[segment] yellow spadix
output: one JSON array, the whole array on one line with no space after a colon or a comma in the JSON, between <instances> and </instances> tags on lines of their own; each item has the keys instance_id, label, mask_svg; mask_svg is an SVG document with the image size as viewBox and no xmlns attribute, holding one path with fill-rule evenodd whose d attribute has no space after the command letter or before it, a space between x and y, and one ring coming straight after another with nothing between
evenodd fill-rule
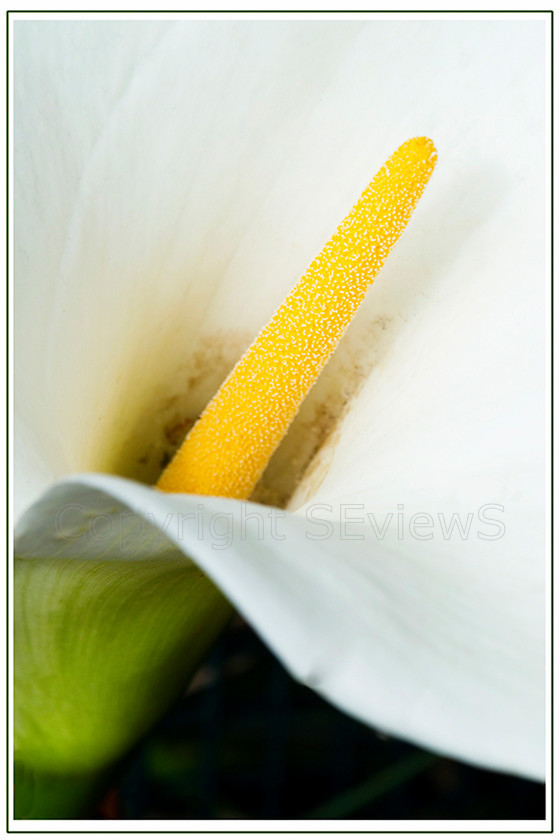
<instances>
[{"instance_id":1,"label":"yellow spadix","mask_svg":"<svg viewBox=\"0 0 559 840\"><path fill-rule=\"evenodd\" d=\"M160 478L157 487L168 492L221 496L242 499L248 498L301 404L344 332L391 249L404 229L435 167L437 156L432 140L422 137L411 139L401 145L381 169L329 241L238 363L207 407Z\"/></svg>"}]
</instances>

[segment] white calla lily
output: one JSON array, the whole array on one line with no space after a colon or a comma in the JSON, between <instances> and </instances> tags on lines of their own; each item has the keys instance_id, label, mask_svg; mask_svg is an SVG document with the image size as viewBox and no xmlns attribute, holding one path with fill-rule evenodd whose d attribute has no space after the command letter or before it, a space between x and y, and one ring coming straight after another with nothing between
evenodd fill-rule
<instances>
[{"instance_id":1,"label":"white calla lily","mask_svg":"<svg viewBox=\"0 0 559 840\"><path fill-rule=\"evenodd\" d=\"M123 543L114 523L128 522L122 562L132 580L134 563L170 563L187 591L186 570L197 564L248 619L296 676L363 721L455 757L539 779L544 771L544 163L543 149L545 29L543 21L376 21L15 22L16 137L17 509L22 512L17 549L24 565L24 609L52 615L53 586L33 586L34 563L56 577L56 562L104 563ZM289 484L293 453L304 452L286 515L273 524L273 509L234 501L165 495L142 484L157 479L169 429L196 417L230 368L305 269L378 167L401 141L420 132L434 137L440 165L412 221L269 469L269 489ZM100 756L88 754L83 770L116 760L150 722L146 717ZM37 724L23 713L18 745L25 760L41 762L52 746L33 752ZM336 425L306 469L321 411ZM62 743L57 768L70 772L71 760ZM27 691L35 678L32 664L21 679ZM101 537L95 523L110 522L110 535ZM164 650L167 657L183 650L179 641ZM175 635L190 630L176 617ZM214 596L220 623L224 605Z\"/></svg>"}]
</instances>

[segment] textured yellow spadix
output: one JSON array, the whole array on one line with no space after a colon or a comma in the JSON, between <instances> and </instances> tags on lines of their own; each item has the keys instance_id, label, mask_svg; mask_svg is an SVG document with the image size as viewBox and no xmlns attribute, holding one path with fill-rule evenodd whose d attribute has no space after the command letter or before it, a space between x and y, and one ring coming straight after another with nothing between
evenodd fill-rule
<instances>
[{"instance_id":1,"label":"textured yellow spadix","mask_svg":"<svg viewBox=\"0 0 559 840\"><path fill-rule=\"evenodd\" d=\"M300 404L331 354L407 222L433 171L437 158L434 144L427 138L413 138L402 145L383 166L324 248L233 370L191 431L158 482L158 488L165 491L221 496L241 499L248 498L297 411Z\"/></svg>"}]
</instances>

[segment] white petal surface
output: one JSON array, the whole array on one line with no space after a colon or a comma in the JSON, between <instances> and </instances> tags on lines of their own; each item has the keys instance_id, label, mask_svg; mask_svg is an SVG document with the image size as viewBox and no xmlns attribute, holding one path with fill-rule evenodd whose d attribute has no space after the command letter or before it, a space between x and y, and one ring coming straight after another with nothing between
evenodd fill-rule
<instances>
[{"instance_id":1,"label":"white petal surface","mask_svg":"<svg viewBox=\"0 0 559 840\"><path fill-rule=\"evenodd\" d=\"M90 475L69 480L51 490L23 520L18 540L18 553L22 558L75 557L77 547L84 562L107 555L107 549L121 534L121 549L111 559L142 559L146 541L153 546L156 528L205 571L257 629L290 670L292 674L359 719L433 749L492 768L542 778L544 768L544 734L542 730L543 676L537 590L487 564L481 576L478 563L458 563L430 547L409 558L391 538L377 544L340 539L336 534L317 541L314 523L291 513L271 524L268 507L225 500L164 494L121 479ZM130 510L139 515L137 521L126 518ZM162 553L161 541L152 551Z\"/></svg>"},{"instance_id":2,"label":"white petal surface","mask_svg":"<svg viewBox=\"0 0 559 840\"><path fill-rule=\"evenodd\" d=\"M221 552L186 531L182 548L221 586L297 676L361 719L436 749L493 767L540 777L543 772L543 533L544 147L544 24L540 21L372 21L366 22L16 23L16 221L18 510L22 510L54 480L75 471L94 470L154 480L166 427L198 413L241 352L310 262L384 159L408 136L429 134L439 149L439 166L417 212L276 459L276 471L284 475L317 411L364 384L296 491L284 541L240 539ZM64 499L79 498L89 484L134 509L191 513L196 500L164 498L138 485L93 477L63 486ZM314 541L305 536L311 514L333 521L335 538ZM23 526L47 540L54 524L40 504ZM467 539L443 532L453 513L471 524ZM433 517L433 538L409 527L415 513ZM241 510L234 502L204 502L206 517ZM349 533L365 539L340 539L338 521L344 516L366 520L349 526ZM500 505L486 513L506 526L497 540L498 527L483 522L483 505Z\"/></svg>"}]
</instances>

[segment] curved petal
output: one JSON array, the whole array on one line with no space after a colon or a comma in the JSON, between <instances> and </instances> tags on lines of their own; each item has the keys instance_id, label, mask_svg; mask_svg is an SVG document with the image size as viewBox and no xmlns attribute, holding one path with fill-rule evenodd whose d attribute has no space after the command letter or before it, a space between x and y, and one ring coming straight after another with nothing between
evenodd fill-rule
<instances>
[{"instance_id":1,"label":"curved petal","mask_svg":"<svg viewBox=\"0 0 559 840\"><path fill-rule=\"evenodd\" d=\"M411 557L391 538L378 543L342 539L337 531L318 531L315 520L229 500L168 495L119 479L91 475L69 480L51 490L24 519L18 541L19 563L35 565L43 559L64 588L64 578L84 578L89 562L101 562L116 575L122 562L141 563L153 540L169 539L163 557L173 558L172 543L204 570L249 620L295 676L359 719L447 754L498 769L540 778L544 768L543 706L544 688L539 591L527 581L504 575L491 562L491 550L484 551L483 575L478 562L459 563L423 544ZM45 628L57 623L57 590L43 588L42 596L21 611L28 633L42 635L41 656L52 676L52 704L62 690L68 703L72 689L60 682L59 669L51 664L54 649L63 643ZM107 620L105 611L95 618L95 592L88 627L76 642L72 654L90 674L89 694L105 673L92 659L103 658L103 650L92 650L95 624ZM121 709L127 698L127 666L120 661L121 680L106 689L120 699L115 705L103 704L103 720L113 715L122 727ZM160 677L140 655L130 666L148 695ZM51 763L55 754L33 730L26 744L27 729L24 724L19 748L22 759L38 745ZM35 695L22 688L22 707L34 722L45 695L41 682ZM188 612L189 594L178 587L172 598L173 610ZM180 566L161 561L153 573L180 579ZM136 614L121 610L122 633L137 632ZM70 751L79 750L88 732L77 726L68 742ZM170 627L150 619L149 632L166 636ZM81 571L75 564L76 545L80 545ZM143 581L124 581L125 588L143 586ZM180 628L170 628L178 633L172 644L181 648ZM106 720L108 738L113 734L113 721ZM133 720L126 728L126 738L134 727ZM153 605L153 617L164 608ZM36 605L44 604L37 619ZM30 667L30 681L37 669Z\"/></svg>"}]
</instances>

